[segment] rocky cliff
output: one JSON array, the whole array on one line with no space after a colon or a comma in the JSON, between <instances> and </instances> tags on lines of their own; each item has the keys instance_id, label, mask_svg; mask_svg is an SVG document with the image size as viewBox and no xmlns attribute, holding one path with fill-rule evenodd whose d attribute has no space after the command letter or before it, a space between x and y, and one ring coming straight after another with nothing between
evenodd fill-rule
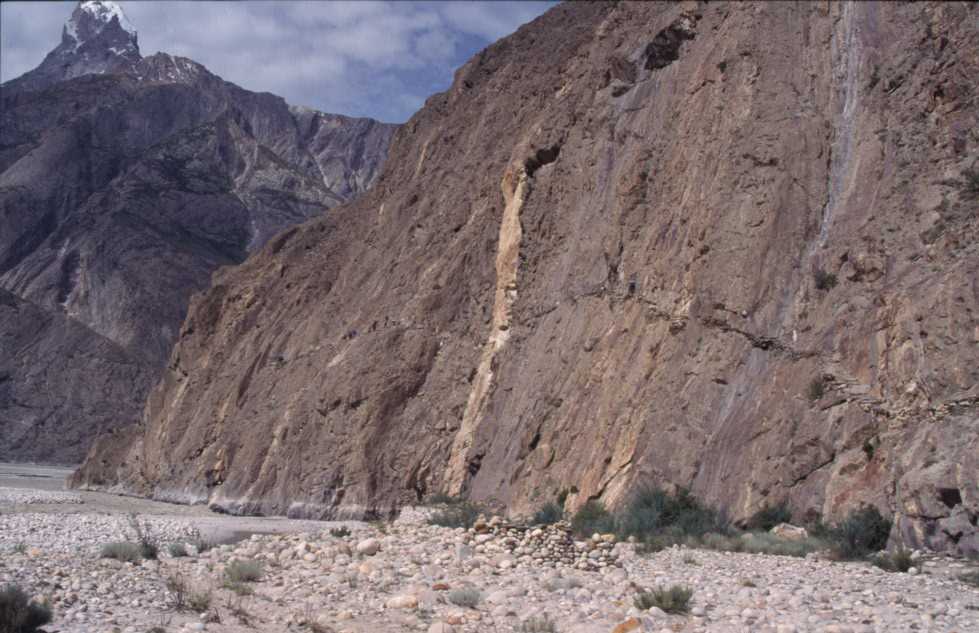
<instances>
[{"instance_id":1,"label":"rocky cliff","mask_svg":"<svg viewBox=\"0 0 979 633\"><path fill-rule=\"evenodd\" d=\"M594 497L616 505L640 482L684 486L741 520L766 505L787 501L795 515L818 514L830 520L863 502L896 516L895 539L915 544L975 551L979 508L979 363L977 201L979 35L975 5L871 3L565 3L479 54L458 71L451 90L434 96L395 136L387 169L371 193L329 215L282 233L239 268L221 270L209 292L194 301L164 375L129 446L103 445L76 475L76 483L210 505L232 512L321 517L387 513L436 491L460 493L523 513L569 489L568 510Z\"/></svg>"},{"instance_id":2,"label":"rocky cliff","mask_svg":"<svg viewBox=\"0 0 979 633\"><path fill-rule=\"evenodd\" d=\"M0 286L48 314L43 318L56 323L66 317L96 338L85 343L99 347L109 340L142 365L124 384L143 385L142 375L160 375L193 293L206 287L217 267L238 263L282 229L318 215L368 189L378 174L395 126L293 107L274 95L249 92L220 79L192 60L162 54L140 59L135 35L118 6L108 2L81 2L69 21L60 44L37 69L0 87ZM105 378L66 362L63 380L79 387L91 379L92 393L107 395L97 416L64 409L66 395L54 389L34 390L30 415L15 401L0 397L0 459L49 459L78 463L104 419L117 416L117 426L137 419L147 388L98 390ZM59 429L79 441L32 444L13 440L12 425L19 427L46 419L46 438L55 438ZM83 334L45 342L45 360L55 372L58 358L75 359L85 355L73 346ZM28 373L12 373L9 378L23 394L37 386ZM13 362L12 347L3 345L0 362ZM6 318L22 318L23 311L5 313ZM4 326L19 331L24 323ZM100 408L94 398L88 411Z\"/></svg>"}]
</instances>

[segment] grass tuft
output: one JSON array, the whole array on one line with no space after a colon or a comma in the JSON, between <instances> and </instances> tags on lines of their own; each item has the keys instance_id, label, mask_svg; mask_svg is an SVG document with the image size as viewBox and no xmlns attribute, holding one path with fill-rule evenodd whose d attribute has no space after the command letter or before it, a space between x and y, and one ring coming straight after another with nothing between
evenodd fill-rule
<instances>
[{"instance_id":1,"label":"grass tuft","mask_svg":"<svg viewBox=\"0 0 979 633\"><path fill-rule=\"evenodd\" d=\"M233 561L226 566L224 574L226 583L234 584L259 581L264 571L262 563L258 561L237 559Z\"/></svg>"},{"instance_id":2,"label":"grass tuft","mask_svg":"<svg viewBox=\"0 0 979 633\"><path fill-rule=\"evenodd\" d=\"M111 542L102 546L100 553L100 558L114 559L123 562L137 563L142 557L139 545L128 542Z\"/></svg>"},{"instance_id":3,"label":"grass tuft","mask_svg":"<svg viewBox=\"0 0 979 633\"><path fill-rule=\"evenodd\" d=\"M914 565L910 550L901 548L889 553L882 553L872 558L871 561L874 565L886 571L893 572L906 572Z\"/></svg>"},{"instance_id":4,"label":"grass tuft","mask_svg":"<svg viewBox=\"0 0 979 633\"><path fill-rule=\"evenodd\" d=\"M519 629L520 633L557 633L557 627L555 623L547 614L540 616L532 616L522 622Z\"/></svg>"},{"instance_id":5,"label":"grass tuft","mask_svg":"<svg viewBox=\"0 0 979 633\"><path fill-rule=\"evenodd\" d=\"M642 611L646 611L652 607L656 607L669 614L683 614L688 612L693 594L693 590L680 585L674 585L668 588L657 588L651 591L642 591L636 594L633 601L636 608Z\"/></svg>"},{"instance_id":6,"label":"grass tuft","mask_svg":"<svg viewBox=\"0 0 979 633\"><path fill-rule=\"evenodd\" d=\"M172 558L180 558L188 556L188 552L186 546L182 543L170 543L168 546L168 552Z\"/></svg>"},{"instance_id":7,"label":"grass tuft","mask_svg":"<svg viewBox=\"0 0 979 633\"><path fill-rule=\"evenodd\" d=\"M451 591L448 595L448 601L454 605L467 608L474 608L481 602L481 594L476 588L463 588Z\"/></svg>"}]
</instances>

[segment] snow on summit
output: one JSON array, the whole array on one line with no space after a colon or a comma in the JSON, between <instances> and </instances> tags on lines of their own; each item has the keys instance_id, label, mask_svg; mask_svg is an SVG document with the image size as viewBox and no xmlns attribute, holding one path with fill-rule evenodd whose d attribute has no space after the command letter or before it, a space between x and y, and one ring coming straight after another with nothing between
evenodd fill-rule
<instances>
[{"instance_id":1,"label":"snow on summit","mask_svg":"<svg viewBox=\"0 0 979 633\"><path fill-rule=\"evenodd\" d=\"M65 25L64 35L72 41L75 50L85 42L90 40L102 33L105 27L113 23L113 18L123 32L124 38L136 42L136 30L119 5L109 0L85 0L80 2Z\"/></svg>"},{"instance_id":2,"label":"snow on summit","mask_svg":"<svg viewBox=\"0 0 979 633\"><path fill-rule=\"evenodd\" d=\"M126 31L132 34L136 33L135 27L131 24L120 6L110 0L84 0L79 4L79 8L83 11L92 15L100 22L108 24L114 16L117 18L120 26Z\"/></svg>"}]
</instances>

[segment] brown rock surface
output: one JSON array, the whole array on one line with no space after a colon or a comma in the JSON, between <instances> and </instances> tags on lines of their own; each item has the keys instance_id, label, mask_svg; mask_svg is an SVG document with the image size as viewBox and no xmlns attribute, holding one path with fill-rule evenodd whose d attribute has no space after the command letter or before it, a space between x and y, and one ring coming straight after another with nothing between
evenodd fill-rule
<instances>
[{"instance_id":1,"label":"brown rock surface","mask_svg":"<svg viewBox=\"0 0 979 633\"><path fill-rule=\"evenodd\" d=\"M741 519L768 504L788 499L796 517L815 512L832 519L861 502L894 514L903 540L943 548L975 546L979 460L979 327L977 323L977 199L963 176L976 163L979 47L975 8L965 4L757 4L567 3L479 54L397 134L385 173L371 193L334 214L278 236L242 266L219 273L210 292L194 302L164 376L129 447L105 447L76 475L76 484L134 491L164 499L203 502L231 511L317 516L384 513L433 491L459 492L524 513L574 485L569 510L594 497L620 503L638 481L682 485Z\"/></svg>"}]
</instances>

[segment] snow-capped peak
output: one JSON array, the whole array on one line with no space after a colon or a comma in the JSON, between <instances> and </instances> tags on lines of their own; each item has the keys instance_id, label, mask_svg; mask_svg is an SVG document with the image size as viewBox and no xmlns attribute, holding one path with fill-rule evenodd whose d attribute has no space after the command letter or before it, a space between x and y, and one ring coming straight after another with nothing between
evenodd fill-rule
<instances>
[{"instance_id":1,"label":"snow-capped peak","mask_svg":"<svg viewBox=\"0 0 979 633\"><path fill-rule=\"evenodd\" d=\"M129 33L135 35L136 31L134 26L129 21L122 9L117 3L110 0L83 0L79 5L80 9L92 15L99 22L107 24L111 21L113 17L117 18L120 26Z\"/></svg>"},{"instance_id":2,"label":"snow-capped peak","mask_svg":"<svg viewBox=\"0 0 979 633\"><path fill-rule=\"evenodd\" d=\"M111 0L81 0L65 26L65 36L73 41L75 50L85 42L96 37L109 25L114 21L129 39L135 44L137 36L136 29L128 19L120 6Z\"/></svg>"}]
</instances>

